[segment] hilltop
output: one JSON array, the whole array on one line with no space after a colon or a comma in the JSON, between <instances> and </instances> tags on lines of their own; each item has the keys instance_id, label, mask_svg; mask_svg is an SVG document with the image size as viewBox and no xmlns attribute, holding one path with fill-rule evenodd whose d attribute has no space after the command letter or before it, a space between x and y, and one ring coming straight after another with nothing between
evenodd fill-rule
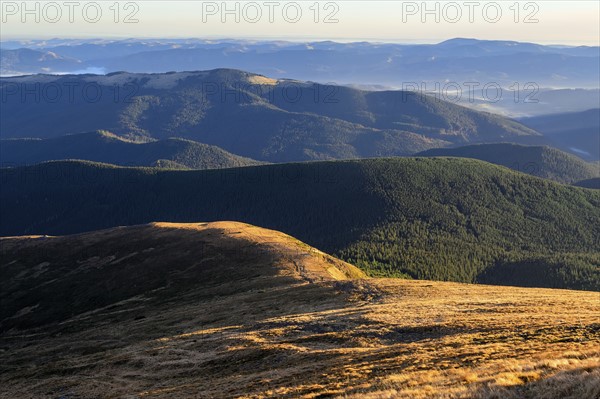
<instances>
[{"instance_id":1,"label":"hilltop","mask_svg":"<svg viewBox=\"0 0 600 399\"><path fill-rule=\"evenodd\" d=\"M282 231L358 266L373 276L398 276L422 279L600 290L600 260L596 249L600 246L600 192L551 182L477 160L452 158L393 158L380 159L272 165L208 171L169 171L145 168L123 168L86 162L52 162L35 166L0 170L2 189L0 193L0 235L76 233L104 228L163 220L178 222L236 220Z\"/></svg>"},{"instance_id":2,"label":"hilltop","mask_svg":"<svg viewBox=\"0 0 600 399\"><path fill-rule=\"evenodd\" d=\"M558 182L571 184L583 180L594 178L600 174L600 170L597 165L583 161L581 158L547 146L528 146L506 143L482 144L455 148L433 149L416 154L416 156L433 157L460 157L477 159L504 166L531 175L554 180Z\"/></svg>"},{"instance_id":3,"label":"hilltop","mask_svg":"<svg viewBox=\"0 0 600 399\"><path fill-rule=\"evenodd\" d=\"M428 149L475 142L530 141L541 140L539 133L507 118L473 110L418 93L405 91L363 91L347 87L284 79L276 79L237 70L219 69L210 71L149 74L119 72L106 75L70 75L62 76L36 75L20 77L0 78L0 88L7 90L0 127L2 138L36 137L41 138L57 137L69 132L109 131L132 140L164 139L178 137L216 146L235 154L262 161L275 162L358 158L382 156L408 155ZM30 87L39 87L42 94L49 87L64 93L89 86L102 94L92 99L82 90L75 90L73 96L60 96L54 101L45 101L19 92Z\"/></svg>"},{"instance_id":4,"label":"hilltop","mask_svg":"<svg viewBox=\"0 0 600 399\"><path fill-rule=\"evenodd\" d=\"M270 284L282 285L365 277L363 273L355 267L316 250L285 234L236 222L217 222L188 224L158 223L114 229L62 237L35 236L1 238L0 245L3 280L0 284L3 298L0 314L0 330L5 332L13 328L30 328L58 322L71 317L154 292L160 296L174 289L200 291L207 297L216 293L223 295L228 294L227 284L235 285L235 290L256 290ZM32 311L19 313L20 309L30 307ZM71 306L56 306L62 302L69 302ZM72 290L67 287L79 286L82 290ZM135 284L125 283L135 277Z\"/></svg>"},{"instance_id":5,"label":"hilltop","mask_svg":"<svg viewBox=\"0 0 600 399\"><path fill-rule=\"evenodd\" d=\"M600 362L596 348L600 342L597 293L558 290L499 287L391 279L352 279L364 277L357 269L281 233L235 222L181 224L163 223L112 229L65 237L30 236L0 239L0 345L2 356L0 367L1 398L28 397L141 397L179 399L203 395L217 399L243 396L289 398L343 397L372 399L386 397L418 399L432 398L525 399L556 397L568 399L593 399L599 394Z\"/></svg>"},{"instance_id":6,"label":"hilltop","mask_svg":"<svg viewBox=\"0 0 600 399\"><path fill-rule=\"evenodd\" d=\"M0 140L0 158L4 165L24 165L56 160L71 160L75 159L93 161L125 166L143 166L152 167L156 166L180 169L215 169L247 166L262 164L260 162L234 155L217 147L179 138L170 138L162 140L139 142L130 141L106 131L97 131L88 133L69 135L48 139L8 139Z\"/></svg>"}]
</instances>

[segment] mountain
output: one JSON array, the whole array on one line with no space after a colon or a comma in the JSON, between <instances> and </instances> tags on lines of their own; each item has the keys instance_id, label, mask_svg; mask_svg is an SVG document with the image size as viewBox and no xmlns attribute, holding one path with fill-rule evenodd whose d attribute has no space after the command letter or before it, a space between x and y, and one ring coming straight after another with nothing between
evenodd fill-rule
<instances>
[{"instance_id":1,"label":"mountain","mask_svg":"<svg viewBox=\"0 0 600 399\"><path fill-rule=\"evenodd\" d=\"M236 220L281 231L360 267L372 275L473 282L488 278L484 271L504 265L522 265L528 285L600 290L599 259L597 249L600 245L600 192L551 182L477 160L449 158L399 158L272 165L208 171L169 171L144 168L123 168L86 162L53 162L29 167L1 169L0 235L75 233L117 226L146 223L156 220L178 222ZM489 281L499 284L513 280L507 275L505 282L494 275ZM548 282L550 270L556 278ZM534 261L536 268L527 268Z\"/></svg>"},{"instance_id":2,"label":"mountain","mask_svg":"<svg viewBox=\"0 0 600 399\"><path fill-rule=\"evenodd\" d=\"M585 162L581 158L547 146L527 146L505 143L497 144L483 144L454 148L434 149L425 151L415 155L426 157L452 157L473 158L500 165L528 174L569 184L599 176L600 172L598 165Z\"/></svg>"},{"instance_id":3,"label":"mountain","mask_svg":"<svg viewBox=\"0 0 600 399\"><path fill-rule=\"evenodd\" d=\"M23 48L10 50L4 48L0 53L0 75L18 75L34 73L52 73L70 71L73 73L83 69L81 61L73 58L63 56L51 51L42 51Z\"/></svg>"},{"instance_id":4,"label":"mountain","mask_svg":"<svg viewBox=\"0 0 600 399\"><path fill-rule=\"evenodd\" d=\"M542 133L557 147L575 154L585 159L597 161L600 160L600 108L579 112L552 114L520 119L522 123Z\"/></svg>"},{"instance_id":5,"label":"mountain","mask_svg":"<svg viewBox=\"0 0 600 399\"><path fill-rule=\"evenodd\" d=\"M600 88L590 88L584 89L578 88L560 89L544 88L534 84L520 86L520 92L503 91L503 96L496 101L491 102L479 88L471 91L463 90L461 98L454 102L477 110L490 112L514 118L524 118L561 113L582 112L597 107L600 102Z\"/></svg>"},{"instance_id":6,"label":"mountain","mask_svg":"<svg viewBox=\"0 0 600 399\"><path fill-rule=\"evenodd\" d=\"M183 139L173 138L141 143L132 142L105 131L98 131L89 133L63 136L49 139L10 139L0 140L0 160L4 166L24 165L56 160L78 159L108 163L125 166L157 166L170 168L213 169L258 165L260 162L234 155L215 147Z\"/></svg>"},{"instance_id":7,"label":"mountain","mask_svg":"<svg viewBox=\"0 0 600 399\"><path fill-rule=\"evenodd\" d=\"M575 398L595 398L599 392L597 363L597 293L576 291L484 286L391 279L367 279L355 268L279 232L235 222L197 223L189 224L154 223L149 225L118 228L65 237L17 237L0 239L0 352L1 397L63 398L126 397L186 398L204 396L218 399L244 396L285 398L340 396L351 398L491 398L563 397L567 391Z\"/></svg>"},{"instance_id":8,"label":"mountain","mask_svg":"<svg viewBox=\"0 0 600 399\"><path fill-rule=\"evenodd\" d=\"M178 290L205 291L203 296L215 291L215 286L235 281L236 290L265 288L272 284L289 284L295 281L322 281L364 277L363 273L353 266L322 253L284 234L239 223L218 223L180 224L156 223L149 225L121 228L66 237L4 238L0 240L3 255L2 308L0 315L0 331L37 327L62 321L71 317L167 287L167 291ZM19 314L19 309L35 306L36 311ZM133 276L137 276L135 284L122 284ZM224 287L218 291L221 296L231 292ZM69 307L55 306L60 302L71 303ZM79 286L81 291L71 291L70 286Z\"/></svg>"},{"instance_id":9,"label":"mountain","mask_svg":"<svg viewBox=\"0 0 600 399\"><path fill-rule=\"evenodd\" d=\"M435 84L479 82L480 88L491 82L507 88L517 82L524 84L534 82L539 87L568 88L599 88L597 71L600 67L600 55L597 46L556 46L510 41L457 38L436 44L406 44L370 42L339 43L331 41L304 42L266 41L225 39L221 40L187 39L118 40L96 39L58 39L49 41L7 42L1 43L5 48L14 49L24 48L39 51L48 51L83 62L76 69L100 70L108 73L119 71L146 73L158 73L227 67L251 71L278 78L294 77L298 79L341 84L376 84L399 88L412 83L425 84L431 91ZM22 72L54 72L53 66L42 65L34 71L23 65ZM15 64L10 69L19 70L19 64Z\"/></svg>"},{"instance_id":10,"label":"mountain","mask_svg":"<svg viewBox=\"0 0 600 399\"><path fill-rule=\"evenodd\" d=\"M492 114L479 112L413 92L391 91L369 92L345 87L286 80L278 80L240 71L220 69L211 71L145 75L147 74L116 73L108 75L32 76L0 79L0 87L5 91L4 116L0 121L2 138L41 137L55 137L70 133L106 130L133 140L161 139L178 137L218 146L232 153L262 161L277 162L357 158L411 154L428 149L463 143L530 140L542 139L538 133L514 121ZM32 87L39 87L39 97L27 91Z\"/></svg>"}]
</instances>

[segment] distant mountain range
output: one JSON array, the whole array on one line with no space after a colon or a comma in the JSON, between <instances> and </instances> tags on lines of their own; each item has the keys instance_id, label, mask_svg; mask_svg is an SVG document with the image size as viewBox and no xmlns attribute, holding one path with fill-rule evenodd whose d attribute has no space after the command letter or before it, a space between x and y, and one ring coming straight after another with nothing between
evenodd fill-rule
<instances>
[{"instance_id":1,"label":"distant mountain range","mask_svg":"<svg viewBox=\"0 0 600 399\"><path fill-rule=\"evenodd\" d=\"M258 165L262 162L234 155L216 147L184 139L174 138L145 142L133 142L105 131L62 136L48 139L0 139L0 159L5 167L22 166L57 160L82 160L106 163L123 166L135 166L158 167L176 169L216 169ZM457 157L477 159L508 167L514 170L563 183L571 184L600 176L600 169L598 163L588 163L578 157L550 147L536 146L528 146L506 143L480 144L453 148L433 149L415 154L420 157Z\"/></svg>"},{"instance_id":2,"label":"distant mountain range","mask_svg":"<svg viewBox=\"0 0 600 399\"><path fill-rule=\"evenodd\" d=\"M70 71L75 72L85 68L84 63L80 60L59 55L54 52L46 50L37 50L24 48L14 50L4 49L0 52L0 75L24 74L39 73L55 73L63 71Z\"/></svg>"},{"instance_id":3,"label":"distant mountain range","mask_svg":"<svg viewBox=\"0 0 600 399\"><path fill-rule=\"evenodd\" d=\"M578 155L584 159L597 161L600 160L600 108L595 108L581 112L569 113L553 114L521 119L522 123L544 134L551 144L557 147Z\"/></svg>"},{"instance_id":4,"label":"distant mountain range","mask_svg":"<svg viewBox=\"0 0 600 399\"><path fill-rule=\"evenodd\" d=\"M487 97L483 96L481 90L475 90L471 92L463 91L461 98L453 102L478 110L486 111L514 118L522 118L552 114L578 112L585 111L597 107L600 103L600 89L583 89L579 88L565 89L555 89L531 86L526 89L521 85L518 92L507 89L502 91L502 97L492 101ZM438 91L431 94L441 96Z\"/></svg>"},{"instance_id":5,"label":"distant mountain range","mask_svg":"<svg viewBox=\"0 0 600 399\"><path fill-rule=\"evenodd\" d=\"M3 41L2 74L57 73L71 73L84 70L106 72L124 71L150 73L221 68L225 67L252 71L278 78L293 78L322 82L377 84L401 88L403 84L411 82L428 82L430 89L435 81L443 85L447 82L478 82L482 85L494 82L506 87L519 83L535 82L539 87L600 87L597 72L600 67L599 47L550 46L510 41L489 41L457 38L436 44L421 44L312 42L301 43L277 41L211 40L176 39L154 40L83 40ZM47 59L48 52L55 54L57 59Z\"/></svg>"},{"instance_id":6,"label":"distant mountain range","mask_svg":"<svg viewBox=\"0 0 600 399\"><path fill-rule=\"evenodd\" d=\"M550 147L540 146L527 146L505 143L497 144L482 144L455 148L433 149L415 155L429 157L460 157L477 159L508 167L515 170L535 176L551 179L563 183L572 183L600 176L600 169L598 163L588 163L578 157Z\"/></svg>"},{"instance_id":7,"label":"distant mountain range","mask_svg":"<svg viewBox=\"0 0 600 399\"><path fill-rule=\"evenodd\" d=\"M282 231L358 266L372 275L469 282L484 281L503 284L501 268L523 270L519 284L569 288L600 289L600 277L598 273L600 236L600 192L551 182L477 160L449 158L398 158L352 161L316 162L203 171L169 171L146 168L125 168L86 162L52 162L29 167L0 169L0 235L63 234L162 220L176 222L236 220Z\"/></svg>"},{"instance_id":8,"label":"distant mountain range","mask_svg":"<svg viewBox=\"0 0 600 399\"><path fill-rule=\"evenodd\" d=\"M175 138L139 143L128 141L111 133L103 131L81 134L69 135L48 139L8 139L0 140L0 160L4 166L28 165L53 160L84 160L101 162L124 166L140 166L185 169L214 169L258 165L262 163L234 155L216 147L188 140Z\"/></svg>"},{"instance_id":9,"label":"distant mountain range","mask_svg":"<svg viewBox=\"0 0 600 399\"><path fill-rule=\"evenodd\" d=\"M528 143L544 141L540 134L512 120L489 113L479 112L415 92L389 91L371 92L344 87L289 80L279 80L237 70L219 69L210 71L158 74L115 73L107 75L29 76L0 79L0 87L4 92L3 117L0 121L1 138L47 138L72 133L106 130L135 141L178 137L218 146L229 152L261 161L278 162L408 155L429 149L461 144L506 141ZM27 91L37 87L39 97Z\"/></svg>"}]
</instances>

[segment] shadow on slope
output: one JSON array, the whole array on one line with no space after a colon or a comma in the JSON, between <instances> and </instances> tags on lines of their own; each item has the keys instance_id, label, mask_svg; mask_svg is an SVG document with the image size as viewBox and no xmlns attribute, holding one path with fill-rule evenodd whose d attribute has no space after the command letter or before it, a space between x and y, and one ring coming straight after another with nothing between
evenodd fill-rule
<instances>
[{"instance_id":1,"label":"shadow on slope","mask_svg":"<svg viewBox=\"0 0 600 399\"><path fill-rule=\"evenodd\" d=\"M112 229L73 236L53 237L49 236L4 238L0 241L2 264L0 331L36 327L58 322L141 296L145 300L182 295L186 292L194 292L207 299L215 295L231 295L246 291L298 284L304 281L315 282L365 276L358 269L308 246L282 233L233 222L194 224L168 224L164 223Z\"/></svg>"}]
</instances>

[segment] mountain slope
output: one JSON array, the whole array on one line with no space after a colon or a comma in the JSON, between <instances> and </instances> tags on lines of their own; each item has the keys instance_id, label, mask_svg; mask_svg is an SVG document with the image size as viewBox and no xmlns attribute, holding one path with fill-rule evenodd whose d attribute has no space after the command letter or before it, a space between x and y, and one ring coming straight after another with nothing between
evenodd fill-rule
<instances>
[{"instance_id":1,"label":"mountain slope","mask_svg":"<svg viewBox=\"0 0 600 399\"><path fill-rule=\"evenodd\" d=\"M156 223L149 225L121 228L65 237L30 237L4 238L0 240L3 261L1 289L3 298L0 314L0 331L6 332L12 328L31 328L62 321L67 318L162 289L197 290L206 289L205 295L216 286L234 282L236 290L257 288L264 284L288 284L305 281L313 282L365 277L363 273L353 266L322 253L282 233L233 222L186 224ZM218 291L221 296L231 292L223 286ZM19 313L19 309L33 307L35 311ZM57 306L60 302L70 302L70 307ZM122 283L134 276L135 284ZM70 286L78 286L81 290L70 290Z\"/></svg>"},{"instance_id":2,"label":"mountain slope","mask_svg":"<svg viewBox=\"0 0 600 399\"><path fill-rule=\"evenodd\" d=\"M564 113L545 115L521 119L522 123L544 134L554 146L575 154L587 160L600 160L600 109L591 109L583 112Z\"/></svg>"},{"instance_id":3,"label":"mountain slope","mask_svg":"<svg viewBox=\"0 0 600 399\"><path fill-rule=\"evenodd\" d=\"M221 399L236 397L275 397L288 399L342 396L355 399L391 397L403 399L448 398L509 398L564 397L566 391L578 399L596 397L600 391L597 348L600 338L597 321L598 293L557 290L484 286L391 279L346 280L363 275L352 267L281 233L239 223L220 222L182 225L161 223L107 230L66 237L21 237L0 239L0 349L0 398L43 397L143 397L181 399L202 396Z\"/></svg>"},{"instance_id":4,"label":"mountain slope","mask_svg":"<svg viewBox=\"0 0 600 399\"><path fill-rule=\"evenodd\" d=\"M42 51L24 48L18 49L3 49L0 53L0 75L9 75L13 74L20 75L32 73L64 73L69 71L74 72L85 68L80 60L62 56L52 51Z\"/></svg>"},{"instance_id":5,"label":"mountain slope","mask_svg":"<svg viewBox=\"0 0 600 399\"><path fill-rule=\"evenodd\" d=\"M8 94L3 105L5 117L0 120L0 131L3 138L35 137L54 137L72 133L106 129L119 135L135 139L180 137L220 147L230 152L254 159L273 162L354 158L411 154L428 149L463 143L530 140L539 137L538 133L514 121L495 115L475 111L427 96L406 92L369 92L338 86L331 86L287 80L277 80L240 71L220 69L211 71L162 74L115 73L104 76L89 75L71 76L31 76L0 79L0 85ZM21 91L38 83L42 92L58 87L63 94L55 101L35 101L35 96L25 95L27 106L23 106ZM97 95L87 94L83 87L93 87Z\"/></svg>"},{"instance_id":6,"label":"mountain slope","mask_svg":"<svg viewBox=\"0 0 600 399\"><path fill-rule=\"evenodd\" d=\"M0 141L0 159L4 165L15 165L32 164L54 160L76 159L108 163L125 166L157 166L175 168L206 169L214 169L257 165L261 162L237 156L215 147L183 139L171 138L157 141L142 143L131 142L105 131L98 131L90 133L71 135L49 139L8 139Z\"/></svg>"},{"instance_id":7,"label":"mountain slope","mask_svg":"<svg viewBox=\"0 0 600 399\"><path fill-rule=\"evenodd\" d=\"M481 161L465 159L417 158L413 159L387 159L275 165L211 171L162 171L150 169L117 168L109 165L75 162L54 162L36 166L1 170L2 188L0 192L0 235L69 233L162 220L185 222L197 220L237 220L282 231L352 263L375 275L400 275L414 278L476 282L485 270L495 265L533 261L551 266L560 264L559 278L551 282L553 287L600 289L598 248L600 243L600 192L563 185L518 173ZM528 279L532 285L548 286L543 267L537 267Z\"/></svg>"},{"instance_id":8,"label":"mountain slope","mask_svg":"<svg viewBox=\"0 0 600 399\"><path fill-rule=\"evenodd\" d=\"M508 167L515 170L535 176L551 179L560 182L569 184L598 176L600 172L597 165L585 162L580 158L550 147L532 146L526 146L504 143L498 144L485 144L453 148L428 150L415 155L427 157L438 157L442 156L453 157L473 158Z\"/></svg>"}]
</instances>

